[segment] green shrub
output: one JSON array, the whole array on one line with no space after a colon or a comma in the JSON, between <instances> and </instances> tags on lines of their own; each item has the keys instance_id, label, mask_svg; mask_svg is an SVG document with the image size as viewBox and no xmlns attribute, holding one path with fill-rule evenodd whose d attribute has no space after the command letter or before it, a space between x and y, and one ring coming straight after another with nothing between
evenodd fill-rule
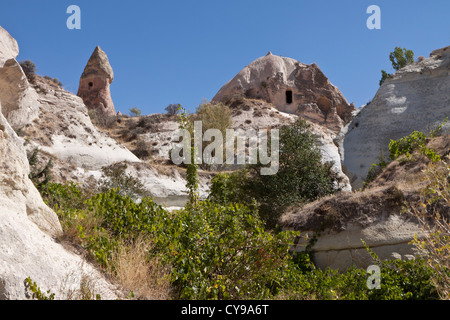
<instances>
[{"instance_id":1,"label":"green shrub","mask_svg":"<svg viewBox=\"0 0 450 320\"><path fill-rule=\"evenodd\" d=\"M30 277L29 277L24 280L25 290L25 292L27 299L38 300L54 300L55 296L56 295L49 290L45 293L41 291L36 282L32 281Z\"/></svg>"},{"instance_id":2,"label":"green shrub","mask_svg":"<svg viewBox=\"0 0 450 320\"><path fill-rule=\"evenodd\" d=\"M174 222L175 230L170 247L171 264L173 268L173 279L179 293L179 298L186 299L262 299L270 297L272 288L278 280L279 269L285 268L290 258L289 249L295 234L290 232L286 232L275 234L265 231L264 226L257 212L242 205L237 204L219 205L207 201L199 203L197 207L180 211L176 214Z\"/></svg>"},{"instance_id":3,"label":"green shrub","mask_svg":"<svg viewBox=\"0 0 450 320\"><path fill-rule=\"evenodd\" d=\"M316 137L309 131L310 127L305 120L300 119L293 124L282 127L280 131L279 172L274 175L260 175L262 165L249 165L248 170L243 173L219 176L213 181L210 198L214 201L223 201L227 199L244 203L251 206L255 200L259 206L259 211L268 228L274 228L282 212L290 205L313 201L320 197L334 193L340 190L339 185L340 180L337 175L332 169L332 163L322 163L322 157L318 147Z\"/></svg>"},{"instance_id":4,"label":"green shrub","mask_svg":"<svg viewBox=\"0 0 450 320\"><path fill-rule=\"evenodd\" d=\"M124 196L129 196L135 200L149 195L148 191L144 187L141 181L130 174L126 172L128 165L125 163L118 163L107 167L103 167L102 171L105 177L99 180L99 188L100 192L106 192L112 189L116 189L116 192Z\"/></svg>"},{"instance_id":5,"label":"green shrub","mask_svg":"<svg viewBox=\"0 0 450 320\"><path fill-rule=\"evenodd\" d=\"M418 131L414 131L409 135L402 138L398 140L391 140L389 144L389 148L390 156L391 160L395 160L402 156L407 160L411 159L413 152L418 150L424 155L434 162L440 161L440 157L436 153L434 150L429 149L426 147L428 139L426 135L422 132Z\"/></svg>"},{"instance_id":6,"label":"green shrub","mask_svg":"<svg viewBox=\"0 0 450 320\"><path fill-rule=\"evenodd\" d=\"M44 167L38 167L38 156L40 151L39 148L35 148L32 152L28 153L27 154L28 161L30 166L30 170L29 177L30 179L36 187L36 188L40 189L42 188L51 181L52 177L51 173L51 169L53 165L51 158Z\"/></svg>"}]
</instances>

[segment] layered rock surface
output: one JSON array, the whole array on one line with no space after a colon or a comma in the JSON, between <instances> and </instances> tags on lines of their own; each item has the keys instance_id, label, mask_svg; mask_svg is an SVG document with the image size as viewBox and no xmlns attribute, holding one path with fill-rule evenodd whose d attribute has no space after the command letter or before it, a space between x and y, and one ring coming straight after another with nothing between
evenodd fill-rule
<instances>
[{"instance_id":1,"label":"layered rock surface","mask_svg":"<svg viewBox=\"0 0 450 320\"><path fill-rule=\"evenodd\" d=\"M450 114L450 46L435 51L427 58L406 67L398 71L381 86L371 103L360 109L355 117L342 131L338 136L337 141L342 159L342 163L351 181L352 185L356 189L362 187L364 181L367 176L370 166L374 163L378 163L381 155L387 160L389 156L388 146L391 139L396 140L408 135L417 130L427 134L433 129L437 128ZM450 126L449 122L444 129L448 130Z\"/></svg>"},{"instance_id":2,"label":"layered rock surface","mask_svg":"<svg viewBox=\"0 0 450 320\"><path fill-rule=\"evenodd\" d=\"M306 65L294 59L274 55L269 52L269 54L254 61L238 73L235 77L222 87L212 100L218 102L224 102L235 96L242 96L253 99L260 99L273 104L280 111L298 115L312 122L326 127L336 133L352 119L352 113L355 109L354 105L350 105L339 89L332 84L316 64Z\"/></svg>"}]
</instances>

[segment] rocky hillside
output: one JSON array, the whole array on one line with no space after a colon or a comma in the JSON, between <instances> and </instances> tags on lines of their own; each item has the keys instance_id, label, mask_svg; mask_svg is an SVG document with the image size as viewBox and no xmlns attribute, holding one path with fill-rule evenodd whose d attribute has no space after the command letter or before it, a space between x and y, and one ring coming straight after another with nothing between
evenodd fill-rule
<instances>
[{"instance_id":1,"label":"rocky hillside","mask_svg":"<svg viewBox=\"0 0 450 320\"><path fill-rule=\"evenodd\" d=\"M24 279L30 277L63 299L76 294L88 277L94 283L96 290L104 299L114 299L121 296L120 291L73 248L66 248L57 240L63 231L58 216L45 204L30 178L31 169L27 155L37 150L40 167L51 162L52 181L63 183L74 182L92 191L98 190L102 182L109 181L108 169L125 168L125 174L141 182L146 195L169 209L183 208L188 198L186 183L186 169L171 163L169 154L178 135L177 115L161 114L133 117L116 114L108 88L114 77L106 55L100 48L96 48L81 77L78 95L68 92L50 78L26 74L17 60L19 46L6 30L0 28L0 195L0 299L25 299ZM342 178L342 192L300 207L292 208L279 220L283 228L298 230L311 236L318 235L314 248L317 266L344 269L352 265L364 266L368 260L361 238L383 258L395 257L407 258L415 253L408 243L420 229L416 221L400 214L404 201L414 202L425 182L422 171L429 163L426 157L419 157L413 162L393 162L364 190L356 192L351 190L361 187L371 163L377 163L380 151L386 155L389 139L397 139L417 130L428 132L449 116L449 76L450 48L443 48L432 53L430 57L400 70L382 86L371 103L360 110L356 109L328 79L316 64L306 65L296 60L269 54L252 62L219 90L213 101L231 111L231 128L241 135L250 129L278 128L303 117L311 126L311 130L317 138L323 162L332 162L334 171ZM450 152L450 136L444 135L429 142L428 146L444 158ZM199 170L199 189L201 198L208 197L210 182L216 171ZM304 249L305 241L299 238L296 250ZM232 170L236 167L222 167L221 170Z\"/></svg>"},{"instance_id":2,"label":"rocky hillside","mask_svg":"<svg viewBox=\"0 0 450 320\"><path fill-rule=\"evenodd\" d=\"M416 234L423 235L423 230L414 217L403 212L404 205L418 202L421 189L425 188L430 181L424 171L430 163L430 159L422 154L416 152L411 161L393 161L363 190L350 193L343 193L327 197L301 207L292 208L281 218L280 223L284 229L300 231L311 239L316 235L317 241L313 246L315 261L318 266L322 268L330 267L334 269L344 270L352 266L366 267L373 262L361 239L382 259L410 259L416 254L415 247L410 244ZM444 160L450 153L450 135L444 135L429 141L427 147L435 151ZM302 237L297 240L296 251L303 251L309 241ZM450 208L447 204L440 213L450 215Z\"/></svg>"},{"instance_id":3,"label":"rocky hillside","mask_svg":"<svg viewBox=\"0 0 450 320\"><path fill-rule=\"evenodd\" d=\"M432 52L429 57L399 70L382 85L371 102L364 107L360 108L354 119L341 131L337 140L345 172L349 177L354 188L360 188L368 173L370 166L379 161L380 156L388 157L389 153L387 149L390 139L395 140L410 134L416 130L428 133L444 122L450 115L450 65L450 46ZM450 130L450 124L447 122L446 129Z\"/></svg>"},{"instance_id":4,"label":"rocky hillside","mask_svg":"<svg viewBox=\"0 0 450 320\"><path fill-rule=\"evenodd\" d=\"M68 294L76 297L84 281L88 279L94 283L98 293L108 299L116 298L115 288L91 265L79 255L67 250L54 240L61 232L61 226L55 213L47 207L28 176L30 169L24 146L24 140L17 136L10 123L17 129L36 119L39 113L38 93L30 86L25 75L15 59L18 53L17 43L4 29L0 28L0 89L0 152L1 161L0 168L0 299L25 299L24 280L29 277L38 283L44 284L43 290L52 289L57 298L68 298Z\"/></svg>"}]
</instances>

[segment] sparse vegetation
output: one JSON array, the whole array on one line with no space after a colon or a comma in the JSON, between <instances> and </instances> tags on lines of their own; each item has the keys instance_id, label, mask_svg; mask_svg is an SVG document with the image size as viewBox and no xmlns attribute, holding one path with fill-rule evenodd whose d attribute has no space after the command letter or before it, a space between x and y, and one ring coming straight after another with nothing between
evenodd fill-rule
<instances>
[{"instance_id":1,"label":"sparse vegetation","mask_svg":"<svg viewBox=\"0 0 450 320\"><path fill-rule=\"evenodd\" d=\"M414 54L412 50L408 50L404 48L403 49L399 47L395 47L394 51L390 53L389 58L392 64L393 70L397 71L401 69L410 64L414 63ZM380 81L380 86L384 83L386 79L387 79L392 75L388 74L385 70L382 70L382 78Z\"/></svg>"},{"instance_id":2,"label":"sparse vegetation","mask_svg":"<svg viewBox=\"0 0 450 320\"><path fill-rule=\"evenodd\" d=\"M50 159L45 166L40 167L38 162L39 160L38 156L40 151L38 147L32 150L34 151L28 153L27 156L30 167L30 171L29 176L30 179L39 190L51 181L52 175L51 177L52 160Z\"/></svg>"},{"instance_id":3,"label":"sparse vegetation","mask_svg":"<svg viewBox=\"0 0 450 320\"><path fill-rule=\"evenodd\" d=\"M436 162L441 160L438 154L433 150L427 148L428 137L422 132L415 131L409 135L398 140L392 140L389 144L389 149L391 161L402 157L402 159L407 161L411 159L413 152L419 150L421 154L427 156L431 161Z\"/></svg>"},{"instance_id":4,"label":"sparse vegetation","mask_svg":"<svg viewBox=\"0 0 450 320\"><path fill-rule=\"evenodd\" d=\"M63 85L57 78L50 78L52 77L45 75L47 76L42 77L45 79L52 82L56 85L60 87L64 86Z\"/></svg>"},{"instance_id":5,"label":"sparse vegetation","mask_svg":"<svg viewBox=\"0 0 450 320\"><path fill-rule=\"evenodd\" d=\"M449 157L445 161L441 161L437 163L430 163L425 173L428 180L428 185L421 190L420 199L415 203L409 204L405 209L410 214L418 220L423 230L423 237L416 236L413 243L419 251L425 261L427 266L433 271L431 275L432 282L438 291L440 298L446 300L450 299L450 214L449 210L450 194L450 167L448 163Z\"/></svg>"},{"instance_id":6,"label":"sparse vegetation","mask_svg":"<svg viewBox=\"0 0 450 320\"><path fill-rule=\"evenodd\" d=\"M130 115L133 117L140 117L142 115L142 111L138 108L136 107L134 107L129 110L130 111Z\"/></svg>"},{"instance_id":7,"label":"sparse vegetation","mask_svg":"<svg viewBox=\"0 0 450 320\"><path fill-rule=\"evenodd\" d=\"M166 113L171 116L176 115L178 114L181 108L181 105L179 104L169 104L165 109Z\"/></svg>"},{"instance_id":8,"label":"sparse vegetation","mask_svg":"<svg viewBox=\"0 0 450 320\"><path fill-rule=\"evenodd\" d=\"M37 71L36 65L30 60L26 60L24 61L20 61L19 63L22 69L27 77L28 81L32 83L34 82L36 73Z\"/></svg>"}]
</instances>

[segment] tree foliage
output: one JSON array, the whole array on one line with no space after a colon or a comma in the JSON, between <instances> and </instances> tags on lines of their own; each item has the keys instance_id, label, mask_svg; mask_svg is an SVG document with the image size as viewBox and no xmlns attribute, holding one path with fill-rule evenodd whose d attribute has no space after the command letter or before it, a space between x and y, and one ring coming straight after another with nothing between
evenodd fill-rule
<instances>
[{"instance_id":1,"label":"tree foliage","mask_svg":"<svg viewBox=\"0 0 450 320\"><path fill-rule=\"evenodd\" d=\"M266 222L268 227L273 228L282 212L290 205L306 203L336 192L340 190L339 185L340 180L337 175L332 169L332 163L322 163L322 157L318 147L316 137L309 131L310 127L305 120L300 119L293 124L282 127L280 132L279 169L278 173L274 175L260 175L262 164L250 165L245 172L217 176L213 181L210 198L223 203L228 200L234 202L243 202L251 206L256 200L262 218Z\"/></svg>"},{"instance_id":2,"label":"tree foliage","mask_svg":"<svg viewBox=\"0 0 450 320\"><path fill-rule=\"evenodd\" d=\"M414 54L412 50L408 50L405 48L402 49L401 47L395 47L394 51L390 53L389 58L391 62L392 66L395 71L397 71L401 69L410 64L414 63ZM382 77L380 81L380 86L392 75L383 70L380 72L382 73Z\"/></svg>"}]
</instances>

